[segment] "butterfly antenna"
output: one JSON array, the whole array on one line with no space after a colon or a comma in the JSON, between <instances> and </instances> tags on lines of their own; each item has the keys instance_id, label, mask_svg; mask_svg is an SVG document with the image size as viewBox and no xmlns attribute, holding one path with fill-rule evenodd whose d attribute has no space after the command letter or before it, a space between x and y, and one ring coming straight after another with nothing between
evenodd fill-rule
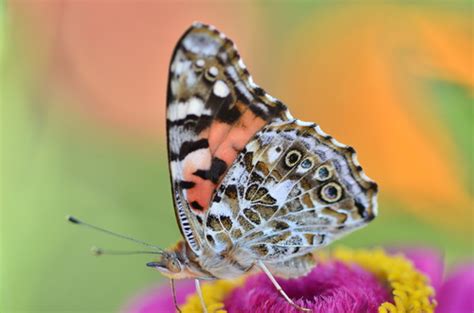
<instances>
[{"instance_id":1,"label":"butterfly antenna","mask_svg":"<svg viewBox=\"0 0 474 313\"><path fill-rule=\"evenodd\" d=\"M136 251L123 251L109 250L105 250L101 248L96 247L92 247L91 249L91 253L96 256L107 255L127 255L146 254L155 254L160 255L163 253L159 251L144 251L140 250Z\"/></svg>"},{"instance_id":2,"label":"butterfly antenna","mask_svg":"<svg viewBox=\"0 0 474 313\"><path fill-rule=\"evenodd\" d=\"M164 250L157 246L128 236L116 233L100 227L84 222L72 216L67 216L67 220L72 223L75 224L84 226L95 230L101 232L120 238L128 240L136 243L156 249L160 251L155 254L160 254L164 253Z\"/></svg>"}]
</instances>

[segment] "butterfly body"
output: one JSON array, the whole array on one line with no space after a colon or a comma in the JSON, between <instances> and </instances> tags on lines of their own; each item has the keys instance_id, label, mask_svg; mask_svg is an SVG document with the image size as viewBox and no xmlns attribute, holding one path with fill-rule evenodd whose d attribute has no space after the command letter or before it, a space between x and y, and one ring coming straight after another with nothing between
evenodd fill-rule
<instances>
[{"instance_id":1,"label":"butterfly body","mask_svg":"<svg viewBox=\"0 0 474 313\"><path fill-rule=\"evenodd\" d=\"M306 274L314 264L312 252L365 225L377 215L377 185L365 175L357 160L354 149L340 143L322 131L318 125L293 118L286 106L254 83L232 42L212 26L194 24L179 41L173 55L170 67L168 91L167 126L170 173L176 215L184 240L166 254L156 267L166 275L173 278L222 279L235 277L263 268L281 277L296 277Z\"/></svg>"},{"instance_id":2,"label":"butterfly body","mask_svg":"<svg viewBox=\"0 0 474 313\"><path fill-rule=\"evenodd\" d=\"M165 253L159 262L150 262L151 265L162 272L167 277L174 279L198 279L203 280L232 279L240 277L240 276L258 271L256 264L256 259L250 254L239 252L235 254L236 250L218 254L210 247L204 250L202 255L198 257L190 249L186 242L181 241L174 247ZM314 264L314 257L310 254L299 257L295 256L285 262L279 262L274 265L274 272L278 274L277 276L289 278L292 277L298 277L308 273Z\"/></svg>"}]
</instances>

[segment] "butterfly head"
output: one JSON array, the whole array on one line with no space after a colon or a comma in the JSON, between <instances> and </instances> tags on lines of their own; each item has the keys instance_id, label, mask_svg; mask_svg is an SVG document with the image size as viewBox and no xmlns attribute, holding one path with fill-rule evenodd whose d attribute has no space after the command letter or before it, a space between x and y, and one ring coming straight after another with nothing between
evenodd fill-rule
<instances>
[{"instance_id":1,"label":"butterfly head","mask_svg":"<svg viewBox=\"0 0 474 313\"><path fill-rule=\"evenodd\" d=\"M181 278L185 271L185 267L176 252L172 251L165 251L161 256L160 260L152 262L147 263L147 266L154 268L161 272L164 275L170 278Z\"/></svg>"},{"instance_id":2,"label":"butterfly head","mask_svg":"<svg viewBox=\"0 0 474 313\"><path fill-rule=\"evenodd\" d=\"M165 276L169 278L175 279L194 278L199 277L205 279L207 275L201 271L199 266L196 262L196 257L189 248L182 240L177 245L172 248L162 252L159 260L157 261L147 263L147 267L151 267L161 272Z\"/></svg>"}]
</instances>

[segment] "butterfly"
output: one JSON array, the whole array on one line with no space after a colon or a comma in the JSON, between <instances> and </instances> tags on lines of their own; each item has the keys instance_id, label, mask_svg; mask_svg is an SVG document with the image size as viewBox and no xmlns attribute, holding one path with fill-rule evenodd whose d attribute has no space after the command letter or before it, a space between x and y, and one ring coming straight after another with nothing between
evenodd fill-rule
<instances>
[{"instance_id":1,"label":"butterfly","mask_svg":"<svg viewBox=\"0 0 474 313\"><path fill-rule=\"evenodd\" d=\"M377 185L365 175L357 160L354 149L341 143L321 130L317 124L305 122L292 117L287 106L254 83L233 42L213 26L196 23L189 28L178 42L171 59L167 96L167 139L170 174L176 217L184 239L173 248L164 252L159 261L147 264L172 279L194 278L199 289L199 280L231 279L254 271L264 271L287 301L299 308L280 287L274 276L289 278L305 275L316 264L312 252L328 245L335 240L369 223L377 214Z\"/></svg>"}]
</instances>

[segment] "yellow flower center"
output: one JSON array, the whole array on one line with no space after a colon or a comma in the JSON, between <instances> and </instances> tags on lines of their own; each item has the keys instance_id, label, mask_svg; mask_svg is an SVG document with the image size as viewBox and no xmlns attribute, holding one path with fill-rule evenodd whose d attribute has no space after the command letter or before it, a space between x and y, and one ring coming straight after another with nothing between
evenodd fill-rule
<instances>
[{"instance_id":1,"label":"yellow flower center","mask_svg":"<svg viewBox=\"0 0 474 313\"><path fill-rule=\"evenodd\" d=\"M338 260L348 264L356 264L375 275L377 279L389 288L393 296L393 303L389 302L385 302L380 305L378 309L378 313L433 313L436 305L434 298L434 290L429 283L429 279L414 267L411 261L407 260L403 255L389 255L381 249L368 250L364 249L355 250L344 248L336 248L329 256L322 253L314 256L321 262L332 260ZM245 282L245 277L234 280L222 280L203 284L202 288L204 300L209 312L225 313L227 312L224 308L224 300L231 291ZM181 309L183 313L202 313L200 298L195 294L188 298L186 303Z\"/></svg>"},{"instance_id":2,"label":"yellow flower center","mask_svg":"<svg viewBox=\"0 0 474 313\"><path fill-rule=\"evenodd\" d=\"M201 286L204 300L207 307L208 312L227 313L227 312L224 308L224 304L223 302L227 295L235 288L243 284L244 280L244 277L234 280L220 280L202 284ZM197 294L193 294L188 298L186 303L181 308L182 313L202 313L202 308L200 300Z\"/></svg>"},{"instance_id":3,"label":"yellow flower center","mask_svg":"<svg viewBox=\"0 0 474 313\"><path fill-rule=\"evenodd\" d=\"M433 288L429 283L429 279L415 268L411 261L407 260L403 255L388 255L382 249L368 250L354 250L339 248L333 252L333 258L348 263L357 264L368 271L372 272L380 281L387 283L392 292L394 304L389 302L382 303L378 309L379 313L413 313L417 312L424 313L433 313L437 302L433 299L435 293Z\"/></svg>"}]
</instances>

